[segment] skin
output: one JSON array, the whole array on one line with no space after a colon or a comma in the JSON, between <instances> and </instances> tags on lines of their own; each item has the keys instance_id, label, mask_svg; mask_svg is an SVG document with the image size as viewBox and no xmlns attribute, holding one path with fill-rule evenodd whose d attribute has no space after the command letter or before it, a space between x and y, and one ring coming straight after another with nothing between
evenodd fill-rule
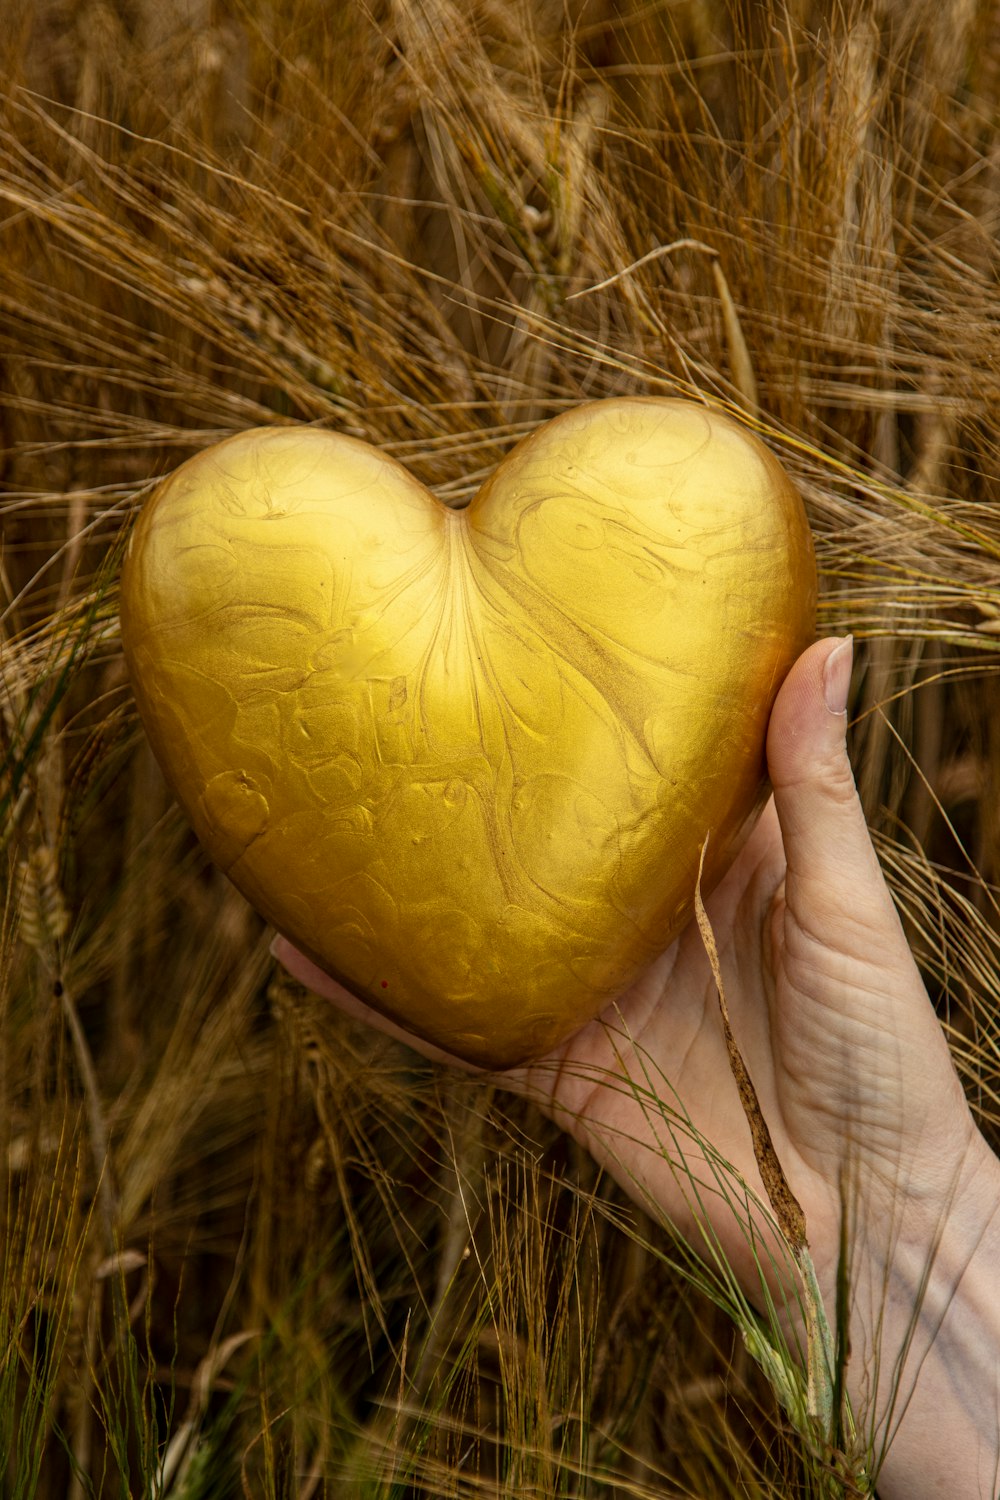
<instances>
[{"instance_id":1,"label":"skin","mask_svg":"<svg viewBox=\"0 0 1000 1500\"><path fill-rule=\"evenodd\" d=\"M706 904L718 948L732 1025L789 1183L805 1214L809 1244L829 1315L833 1316L843 1201L849 1204L851 1339L848 1385L856 1416L886 1450L877 1485L882 1500L995 1496L1000 1486L1000 1165L976 1127L871 845L844 744L852 643L820 641L802 655L779 692L768 732L768 765L775 796L734 866ZM627 1089L661 1074L700 1132L763 1198L749 1130L730 1071L713 977L699 932L693 924L614 1007L547 1058L500 1078L505 1086L531 1095L598 1158L646 1208L654 1205L697 1245L701 1238L679 1175L658 1146L653 1119ZM730 1208L705 1200L712 1228L751 1300L761 1300L760 1275ZM402 1036L279 939L274 953L303 983L384 1030ZM684 1144L688 1168L703 1181L707 1177L695 1143ZM893 1401L893 1365L904 1355L897 1400Z\"/></svg>"}]
</instances>

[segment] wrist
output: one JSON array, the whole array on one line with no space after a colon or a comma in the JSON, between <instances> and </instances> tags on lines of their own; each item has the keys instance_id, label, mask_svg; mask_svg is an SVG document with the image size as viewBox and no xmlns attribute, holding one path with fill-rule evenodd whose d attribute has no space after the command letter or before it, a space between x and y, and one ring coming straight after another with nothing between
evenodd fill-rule
<instances>
[{"instance_id":1,"label":"wrist","mask_svg":"<svg viewBox=\"0 0 1000 1500\"><path fill-rule=\"evenodd\" d=\"M863 1239L867 1263L862 1270L875 1291L880 1284L905 1309L920 1307L930 1316L932 1302L940 1302L939 1315L945 1315L944 1299L953 1302L959 1289L970 1292L974 1281L988 1265L991 1272L1000 1269L1000 1260L989 1258L1000 1236L1000 1162L972 1122L964 1150L953 1155L949 1168L925 1173L918 1186L908 1184L898 1189L898 1203L868 1210Z\"/></svg>"},{"instance_id":2,"label":"wrist","mask_svg":"<svg viewBox=\"0 0 1000 1500\"><path fill-rule=\"evenodd\" d=\"M850 1358L846 1379L859 1429L884 1461L878 1481L882 1500L940 1493L961 1497L995 1496L1000 1450L1000 1163L975 1129L946 1192L916 1194L879 1218L870 1210L856 1237L851 1269Z\"/></svg>"}]
</instances>

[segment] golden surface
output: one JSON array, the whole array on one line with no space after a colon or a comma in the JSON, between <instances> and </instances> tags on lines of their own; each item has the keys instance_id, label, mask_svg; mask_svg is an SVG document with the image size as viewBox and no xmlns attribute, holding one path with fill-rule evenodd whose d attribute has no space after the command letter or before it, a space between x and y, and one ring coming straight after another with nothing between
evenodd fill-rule
<instances>
[{"instance_id":1,"label":"golden surface","mask_svg":"<svg viewBox=\"0 0 1000 1500\"><path fill-rule=\"evenodd\" d=\"M766 796L763 748L769 711L783 674L814 634L815 574L811 541L798 494L769 450L732 422L692 402L631 398L584 405L541 427L512 451L464 512L449 511L392 459L351 438L312 429L266 428L234 437L191 460L161 485L136 525L122 581L122 625L132 682L155 753L208 852L264 916L331 974L410 1030L477 1063L500 1068L544 1051L599 1012L689 919L700 845L711 834L706 887L721 876Z\"/></svg>"}]
</instances>

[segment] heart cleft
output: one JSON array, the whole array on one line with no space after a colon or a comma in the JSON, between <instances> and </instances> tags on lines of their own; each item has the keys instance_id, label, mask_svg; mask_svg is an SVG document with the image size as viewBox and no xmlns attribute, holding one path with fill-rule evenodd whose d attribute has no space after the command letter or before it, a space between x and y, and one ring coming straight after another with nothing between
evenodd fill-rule
<instances>
[{"instance_id":1,"label":"heart cleft","mask_svg":"<svg viewBox=\"0 0 1000 1500\"><path fill-rule=\"evenodd\" d=\"M511 451L465 511L450 511L393 459L360 441L319 429L275 427L238 434L190 460L159 486L135 525L122 578L122 634L138 705L156 757L208 853L262 914L321 967L407 1029L476 1064L500 1069L544 1053L601 1012L689 920L701 846L709 836L704 889L721 877L767 798L764 744L770 710L784 674L813 637L816 587L812 542L799 494L771 451L734 421L692 401L631 397L584 404L541 426Z\"/></svg>"}]
</instances>

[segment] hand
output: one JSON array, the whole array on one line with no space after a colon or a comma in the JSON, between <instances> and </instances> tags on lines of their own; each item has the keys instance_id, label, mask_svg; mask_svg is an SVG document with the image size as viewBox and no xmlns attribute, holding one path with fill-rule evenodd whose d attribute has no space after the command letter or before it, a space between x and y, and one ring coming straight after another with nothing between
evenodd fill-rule
<instances>
[{"instance_id":1,"label":"hand","mask_svg":"<svg viewBox=\"0 0 1000 1500\"><path fill-rule=\"evenodd\" d=\"M965 1337L981 1341L983 1318L960 1324L959 1283L970 1289L997 1231L1000 1169L975 1126L871 845L845 749L846 702L851 666L851 642L825 641L812 646L792 669L775 702L768 737L768 763L775 796L732 868L706 904L717 944L732 1023L786 1176L804 1211L813 1258L831 1309L845 1192L852 1217L854 1311L849 1382L858 1399L888 1418L888 1392L874 1393L864 1367L875 1354L873 1329L881 1316L882 1368L890 1370L909 1323L919 1312L921 1276L932 1268L923 1304L931 1320L915 1360L952 1331L953 1356L976 1362ZM676 1150L684 1151L686 1171L708 1180L696 1137L675 1137L672 1161L644 1097L661 1077L666 1103L679 1099L696 1131L764 1197L726 1049L714 981L698 928L692 925L614 1006L548 1057L504 1077L509 1086L531 1093L641 1201L651 1201L698 1243L688 1177L677 1169ZM935 1361L924 1358L906 1418L880 1481L880 1494L931 1495L936 1472L951 1495L992 1494L994 1471L981 1466L1000 1450L996 1394L991 1381L983 1423L992 1424L979 1457L965 1443L956 1456L940 1438L940 1421L947 1399L968 1411L969 1384L945 1369L935 1384ZM759 1271L732 1208L703 1199L722 1249L751 1297L760 1297ZM400 1034L279 940L275 953L304 983L385 1029ZM924 1409L935 1413L930 1429L917 1418ZM999 1330L988 1368L994 1371L1000 1344Z\"/></svg>"}]
</instances>

